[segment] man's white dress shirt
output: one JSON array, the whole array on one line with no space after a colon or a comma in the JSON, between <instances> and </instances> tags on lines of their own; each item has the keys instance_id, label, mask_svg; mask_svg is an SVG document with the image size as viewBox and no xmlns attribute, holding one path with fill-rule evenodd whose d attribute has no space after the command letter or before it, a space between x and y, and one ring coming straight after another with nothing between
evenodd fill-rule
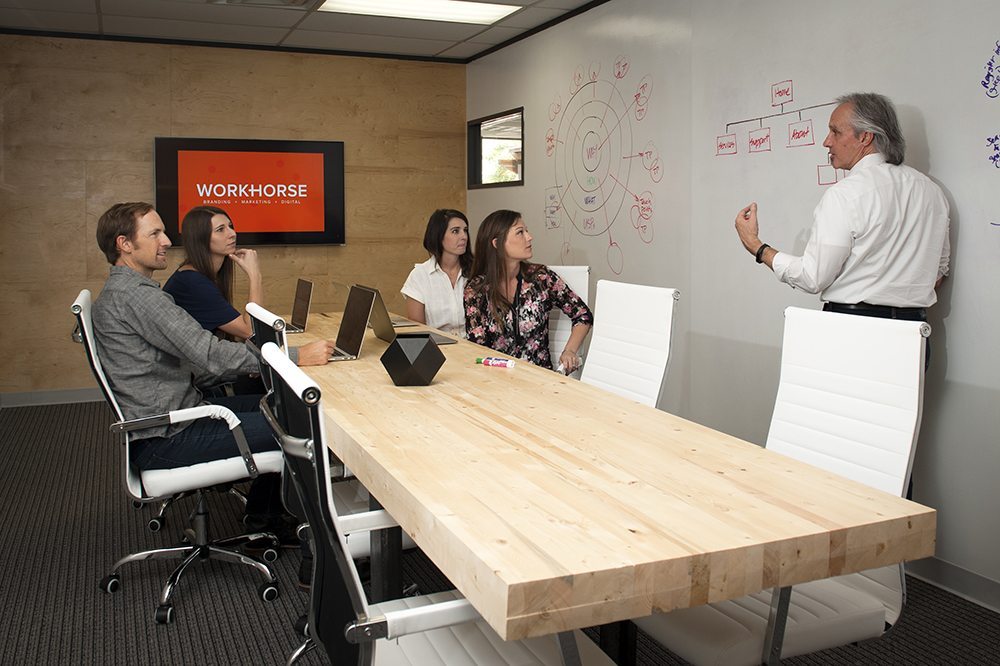
<instances>
[{"instance_id":1,"label":"man's white dress shirt","mask_svg":"<svg viewBox=\"0 0 1000 666\"><path fill-rule=\"evenodd\" d=\"M949 271L949 206L940 188L925 175L907 166L887 164L881 154L875 153L860 159L846 178L828 189L814 211L814 225L802 257L780 252L773 258L773 269L779 280L809 293L820 293L823 301L842 303L866 303L899 307L928 307L936 302L935 281Z\"/></svg>"},{"instance_id":2,"label":"man's white dress shirt","mask_svg":"<svg viewBox=\"0 0 1000 666\"><path fill-rule=\"evenodd\" d=\"M435 258L431 257L427 261L414 265L401 290L404 296L423 303L425 310L425 319L428 326L465 338L465 313L463 300L466 278L460 275L453 287L449 277L439 266Z\"/></svg>"}]
</instances>

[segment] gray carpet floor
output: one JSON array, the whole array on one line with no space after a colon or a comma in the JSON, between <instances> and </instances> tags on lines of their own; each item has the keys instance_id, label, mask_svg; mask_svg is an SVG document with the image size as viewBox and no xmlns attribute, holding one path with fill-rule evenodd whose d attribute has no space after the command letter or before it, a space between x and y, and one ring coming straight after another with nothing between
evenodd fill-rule
<instances>
[{"instance_id":1,"label":"gray carpet floor","mask_svg":"<svg viewBox=\"0 0 1000 666\"><path fill-rule=\"evenodd\" d=\"M251 568L216 562L198 563L186 574L174 596L175 623L155 625L153 615L161 586L175 564L150 561L128 564L122 570L122 589L113 595L102 592L97 584L122 554L175 542L193 504L188 499L170 511L165 529L155 534L145 528L152 508L133 509L121 486L119 450L109 432L110 414L103 402L0 409L0 447L5 459L0 486L0 537L6 570L0 586L0 664L281 664L301 641L291 624L304 610L308 596L296 587L299 551L288 549L274 566L282 596L270 603L258 599L256 590L263 577ZM908 579L910 600L901 623L879 640L786 660L787 665L922 664L1000 664L1000 615L913 578ZM424 593L447 588L448 582L419 551L404 555L404 579L416 582ZM211 499L212 531L217 535L239 532L241 508L235 497L215 496ZM640 633L637 650L640 665L685 664ZM303 664L321 664L314 652Z\"/></svg>"}]
</instances>

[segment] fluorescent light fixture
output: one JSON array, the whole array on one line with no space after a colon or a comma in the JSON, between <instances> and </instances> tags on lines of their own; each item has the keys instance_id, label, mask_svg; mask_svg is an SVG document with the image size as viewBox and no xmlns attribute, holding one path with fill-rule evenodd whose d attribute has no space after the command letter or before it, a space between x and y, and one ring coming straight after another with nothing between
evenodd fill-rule
<instances>
[{"instance_id":1,"label":"fluorescent light fixture","mask_svg":"<svg viewBox=\"0 0 1000 666\"><path fill-rule=\"evenodd\" d=\"M516 5L506 5L454 0L328 0L318 9L323 11L427 20L490 25L521 8Z\"/></svg>"}]
</instances>

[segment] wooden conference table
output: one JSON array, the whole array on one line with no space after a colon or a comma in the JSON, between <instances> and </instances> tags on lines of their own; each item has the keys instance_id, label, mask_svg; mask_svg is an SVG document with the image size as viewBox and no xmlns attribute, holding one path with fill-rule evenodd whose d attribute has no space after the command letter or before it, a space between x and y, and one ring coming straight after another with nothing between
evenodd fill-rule
<instances>
[{"instance_id":1,"label":"wooden conference table","mask_svg":"<svg viewBox=\"0 0 1000 666\"><path fill-rule=\"evenodd\" d=\"M544 635L733 598L759 591L930 556L934 552L936 511L812 467L725 434L518 360L512 369L475 365L476 356L500 355L466 341L440 347L447 360L429 387L395 387L378 359L387 346L368 329L360 359L305 369L322 389L328 445L505 640ZM312 317L309 332L295 338L335 338L341 315L327 314Z\"/></svg>"}]
</instances>

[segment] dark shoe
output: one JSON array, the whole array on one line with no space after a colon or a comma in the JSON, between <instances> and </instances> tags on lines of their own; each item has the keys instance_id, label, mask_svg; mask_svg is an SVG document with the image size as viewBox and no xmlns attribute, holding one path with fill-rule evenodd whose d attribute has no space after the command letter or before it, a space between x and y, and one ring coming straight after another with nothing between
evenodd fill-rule
<instances>
[{"instance_id":1,"label":"dark shoe","mask_svg":"<svg viewBox=\"0 0 1000 666\"><path fill-rule=\"evenodd\" d=\"M312 557L303 557L300 563L298 575L298 585L299 589L308 592L311 590L311 586L313 570L313 565L314 561Z\"/></svg>"},{"instance_id":2,"label":"dark shoe","mask_svg":"<svg viewBox=\"0 0 1000 666\"><path fill-rule=\"evenodd\" d=\"M244 525L251 531L256 531L274 534L278 539L282 548L294 548L299 546L300 542L297 532L299 522L297 518L289 514L252 515L248 514L243 518Z\"/></svg>"}]
</instances>

